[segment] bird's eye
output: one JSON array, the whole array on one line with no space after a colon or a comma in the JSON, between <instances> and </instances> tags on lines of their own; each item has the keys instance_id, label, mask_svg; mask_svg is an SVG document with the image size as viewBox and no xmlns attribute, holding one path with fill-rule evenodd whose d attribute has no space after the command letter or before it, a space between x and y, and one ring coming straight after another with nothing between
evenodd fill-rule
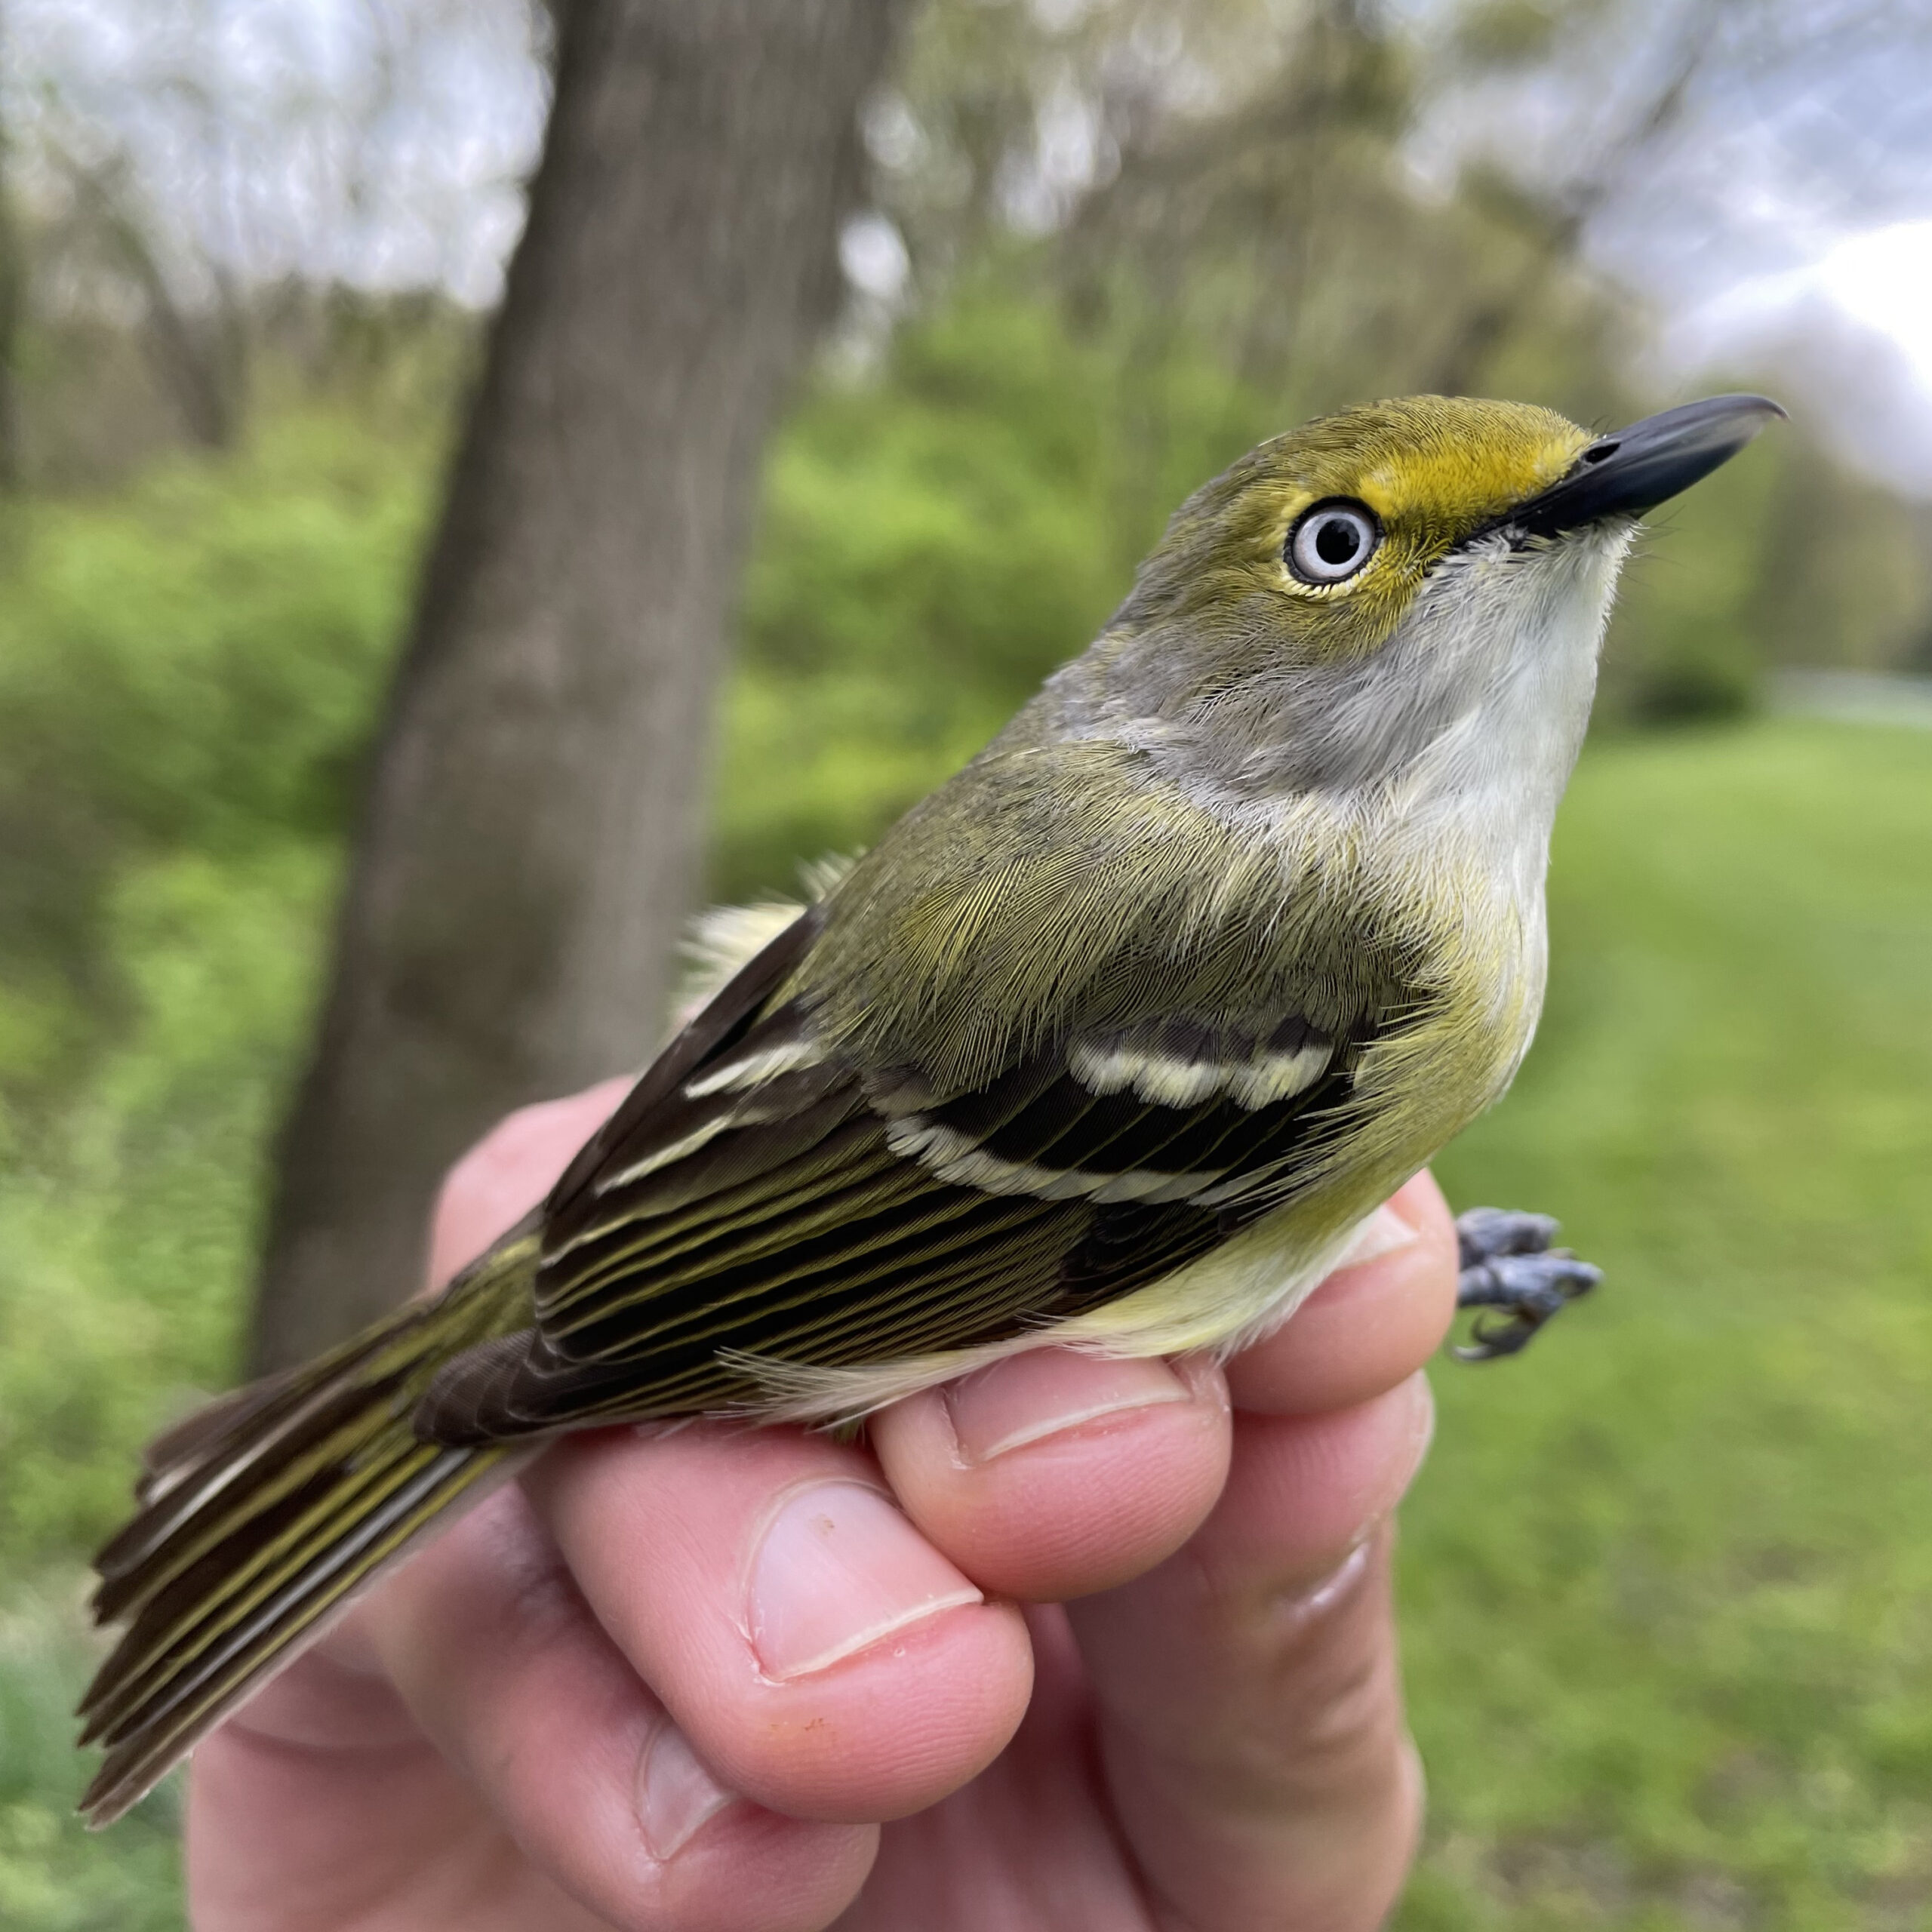
<instances>
[{"instance_id":1,"label":"bird's eye","mask_svg":"<svg viewBox=\"0 0 1932 1932\"><path fill-rule=\"evenodd\" d=\"M1363 568L1380 541L1380 527L1374 513L1360 503L1333 500L1312 507L1297 521L1286 546L1286 559L1293 574L1305 583L1331 584L1351 577Z\"/></svg>"}]
</instances>

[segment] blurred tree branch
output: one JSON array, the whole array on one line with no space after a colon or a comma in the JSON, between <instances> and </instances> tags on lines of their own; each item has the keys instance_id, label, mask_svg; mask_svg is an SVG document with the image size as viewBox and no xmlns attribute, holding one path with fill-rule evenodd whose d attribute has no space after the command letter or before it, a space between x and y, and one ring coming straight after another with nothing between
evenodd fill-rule
<instances>
[{"instance_id":1,"label":"blurred tree branch","mask_svg":"<svg viewBox=\"0 0 1932 1932\"><path fill-rule=\"evenodd\" d=\"M143 218L133 169L125 151L117 149L92 160L49 138L45 152L66 180L72 199L71 219L138 293L142 305L143 345L155 375L177 408L191 440L205 448L220 450L232 445L243 418L247 364L247 333L241 297L232 273L211 257L200 263L211 299L198 307L178 291L163 261L154 223Z\"/></svg>"},{"instance_id":2,"label":"blurred tree branch","mask_svg":"<svg viewBox=\"0 0 1932 1932\"><path fill-rule=\"evenodd\" d=\"M26 307L29 264L11 182L12 129L0 124L0 494L11 494L19 488L22 475L18 358L21 328Z\"/></svg>"},{"instance_id":3,"label":"blurred tree branch","mask_svg":"<svg viewBox=\"0 0 1932 1932\"><path fill-rule=\"evenodd\" d=\"M1676 46L1659 80L1643 94L1586 163L1534 196L1494 182L1491 198L1514 203L1531 247L1516 277L1471 307L1424 386L1438 393L1458 395L1475 390L1500 345L1558 275L1574 268L1589 223L1626 185L1632 171L1681 120L1694 84L1709 63L1725 12L1721 0L1693 0L1677 24Z\"/></svg>"},{"instance_id":4,"label":"blurred tree branch","mask_svg":"<svg viewBox=\"0 0 1932 1932\"><path fill-rule=\"evenodd\" d=\"M834 237L857 182L857 109L884 61L895 0L574 0L560 13L556 91L546 146L371 780L317 1050L285 1133L255 1324L254 1365L272 1369L330 1343L416 1285L428 1203L440 1172L506 1109L638 1064L665 1017L668 958L691 887L711 700L762 445L789 373L836 301Z\"/></svg>"}]
</instances>

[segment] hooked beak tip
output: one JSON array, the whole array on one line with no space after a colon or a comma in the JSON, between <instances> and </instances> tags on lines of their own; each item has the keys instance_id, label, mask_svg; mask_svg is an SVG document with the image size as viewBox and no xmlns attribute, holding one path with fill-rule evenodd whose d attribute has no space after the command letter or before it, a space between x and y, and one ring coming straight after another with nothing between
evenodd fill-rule
<instances>
[{"instance_id":1,"label":"hooked beak tip","mask_svg":"<svg viewBox=\"0 0 1932 1932\"><path fill-rule=\"evenodd\" d=\"M1555 485L1517 508L1503 521L1533 534L1552 536L1615 515L1637 517L1681 493L1725 463L1752 441L1771 419L1789 420L1789 413L1774 399L1754 393L1715 396L1662 412L1594 441L1580 452L1570 471Z\"/></svg>"}]
</instances>

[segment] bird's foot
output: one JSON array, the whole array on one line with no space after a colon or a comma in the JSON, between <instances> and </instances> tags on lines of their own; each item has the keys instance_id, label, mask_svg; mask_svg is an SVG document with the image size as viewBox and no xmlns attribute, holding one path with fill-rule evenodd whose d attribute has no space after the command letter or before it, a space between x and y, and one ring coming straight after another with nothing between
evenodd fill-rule
<instances>
[{"instance_id":1,"label":"bird's foot","mask_svg":"<svg viewBox=\"0 0 1932 1932\"><path fill-rule=\"evenodd\" d=\"M1468 1362L1496 1359L1521 1351L1547 1320L1601 1281L1601 1271L1564 1249L1551 1247L1558 1223L1547 1216L1479 1207L1458 1216L1459 1308L1501 1311L1499 1318L1475 1321L1469 1343L1452 1350L1457 1358Z\"/></svg>"}]
</instances>

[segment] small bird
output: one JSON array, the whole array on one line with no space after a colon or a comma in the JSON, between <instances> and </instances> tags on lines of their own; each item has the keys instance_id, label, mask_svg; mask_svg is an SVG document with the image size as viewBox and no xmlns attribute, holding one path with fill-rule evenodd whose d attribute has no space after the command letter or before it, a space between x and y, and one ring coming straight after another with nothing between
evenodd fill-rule
<instances>
[{"instance_id":1,"label":"small bird","mask_svg":"<svg viewBox=\"0 0 1932 1932\"><path fill-rule=\"evenodd\" d=\"M84 1737L107 1752L82 1808L109 1823L422 1539L567 1429L697 1414L835 1424L1016 1352L1051 1343L1114 1354L1231 1353L1287 1319L1384 1198L1505 1090L1531 1041L1546 979L1544 882L1553 817L1585 731L1607 611L1638 517L1725 462L1782 409L1759 395L1721 395L1598 438L1540 407L1425 395L1346 411L1264 442L1181 506L1114 617L981 753L803 906L774 917L534 1212L436 1297L409 1305L320 1360L219 1400L151 1446L134 1517L97 1558L97 1618L127 1626L83 1700ZM1546 1218L1478 1210L1461 1221L1464 1302L1498 1309L1474 1353L1509 1352L1596 1272L1555 1249Z\"/></svg>"}]
</instances>

